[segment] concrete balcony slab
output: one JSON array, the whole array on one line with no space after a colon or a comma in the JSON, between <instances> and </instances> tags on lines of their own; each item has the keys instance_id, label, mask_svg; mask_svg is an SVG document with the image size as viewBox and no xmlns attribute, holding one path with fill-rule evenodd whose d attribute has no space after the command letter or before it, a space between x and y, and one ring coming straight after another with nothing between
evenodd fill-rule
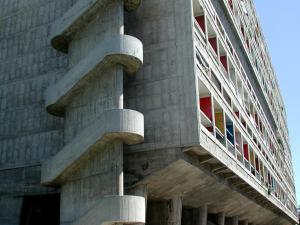
<instances>
[{"instance_id":1,"label":"concrete balcony slab","mask_svg":"<svg viewBox=\"0 0 300 225\"><path fill-rule=\"evenodd\" d=\"M142 66L143 60L143 45L141 41L134 37L127 35L114 35L108 37L100 43L83 59L75 66L71 69L55 84L47 89L45 93L45 101L48 112L57 116L63 116L65 107L72 98L77 92L80 89L84 87L88 80L99 74L104 67L111 66L118 64L121 64L128 73L134 73Z\"/></svg>"},{"instance_id":2,"label":"concrete balcony slab","mask_svg":"<svg viewBox=\"0 0 300 225\"><path fill-rule=\"evenodd\" d=\"M105 145L115 140L120 140L127 144L137 144L142 142L144 138L144 118L142 114L134 110L122 109L114 109L105 111L99 118L86 128L76 137L52 158L41 165L42 167L41 184L46 185L57 186L63 183L74 170L88 157L94 153L101 150Z\"/></svg>"},{"instance_id":3,"label":"concrete balcony slab","mask_svg":"<svg viewBox=\"0 0 300 225\"><path fill-rule=\"evenodd\" d=\"M99 11L99 9L104 8L109 2L109 0L80 0L75 4L60 18L52 25L51 29L51 33L50 40L52 45L55 49L64 53L68 53L68 43L72 40L72 36L93 20ZM131 11L138 8L142 0L124 0L124 6L127 11Z\"/></svg>"}]
</instances>

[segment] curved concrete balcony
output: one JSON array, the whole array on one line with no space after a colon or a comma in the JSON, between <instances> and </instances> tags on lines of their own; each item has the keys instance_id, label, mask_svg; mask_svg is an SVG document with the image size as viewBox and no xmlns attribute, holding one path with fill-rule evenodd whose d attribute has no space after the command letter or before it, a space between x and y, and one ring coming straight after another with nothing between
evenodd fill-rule
<instances>
[{"instance_id":1,"label":"curved concrete balcony","mask_svg":"<svg viewBox=\"0 0 300 225\"><path fill-rule=\"evenodd\" d=\"M112 66L120 63L128 73L134 73L142 66L143 60L143 46L141 41L134 37L126 35L115 35L110 37L109 37L102 41L83 59L75 66L71 69L55 84L49 87L46 91L45 101L48 112L58 116L63 116L65 107L76 92L86 84L88 79L89 79L103 68L107 66Z\"/></svg>"},{"instance_id":2,"label":"curved concrete balcony","mask_svg":"<svg viewBox=\"0 0 300 225\"><path fill-rule=\"evenodd\" d=\"M80 30L93 20L101 8L105 8L109 2L109 0L80 0L75 4L59 19L52 25L51 30L51 34L50 38L52 46L57 50L67 54L68 51L68 43L72 40L72 36L79 30ZM127 11L131 11L137 9L142 1L140 0L124 0L124 6Z\"/></svg>"},{"instance_id":3,"label":"curved concrete balcony","mask_svg":"<svg viewBox=\"0 0 300 225\"><path fill-rule=\"evenodd\" d=\"M145 198L136 196L108 196L99 201L94 207L76 221L70 225L102 225L123 224L135 224L140 223L145 224L146 211L145 202Z\"/></svg>"},{"instance_id":4,"label":"curved concrete balcony","mask_svg":"<svg viewBox=\"0 0 300 225\"><path fill-rule=\"evenodd\" d=\"M95 152L100 150L107 144L115 140L120 140L127 144L137 144L142 142L144 138L144 118L142 114L134 110L122 109L105 110L100 117L85 129L51 159L42 164L42 170L41 183L45 185L54 185L56 186L62 184L71 173L89 156Z\"/></svg>"}]
</instances>

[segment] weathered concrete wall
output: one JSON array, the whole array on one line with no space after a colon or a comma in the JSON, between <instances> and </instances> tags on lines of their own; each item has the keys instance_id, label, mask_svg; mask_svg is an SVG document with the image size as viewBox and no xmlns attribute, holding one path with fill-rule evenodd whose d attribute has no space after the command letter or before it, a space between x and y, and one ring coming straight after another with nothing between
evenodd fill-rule
<instances>
[{"instance_id":1,"label":"weathered concrete wall","mask_svg":"<svg viewBox=\"0 0 300 225\"><path fill-rule=\"evenodd\" d=\"M66 180L62 186L61 195L61 225L68 224L79 219L84 214L98 201L106 195L119 195L119 178L123 170L123 144L117 141L106 146L99 152L80 164L72 176ZM123 67L109 67L109 68L98 72L95 78L91 81L77 94L73 96L70 102L66 107L65 116L64 143L67 144L71 141L86 127L95 121L104 110L114 108L119 108L123 106L123 100L120 98L123 92L122 84L123 82ZM119 0L114 0L101 9L94 20L85 26L84 29L77 32L70 43L69 48L70 68L74 67L80 60L85 58L88 53L92 51L96 44L102 41L108 36L115 34L123 34L123 1Z\"/></svg>"},{"instance_id":2,"label":"weathered concrete wall","mask_svg":"<svg viewBox=\"0 0 300 225\"><path fill-rule=\"evenodd\" d=\"M145 140L144 144L130 149L147 150L169 147L188 146L199 143L197 108L196 85L194 67L194 50L192 32L193 27L192 16L192 2L188 0L152 0L150 1L144 1L137 11L127 15L125 22L125 32L138 38L143 42L144 48L144 65L136 76L129 77L125 83L125 106L143 113L145 117Z\"/></svg>"},{"instance_id":3,"label":"weathered concrete wall","mask_svg":"<svg viewBox=\"0 0 300 225\"><path fill-rule=\"evenodd\" d=\"M68 63L66 56L57 52L51 48L48 41L49 27L57 17L61 16L73 2L69 0L38 1L34 0L2 0L0 4L0 122L0 189L1 196L0 201L1 210L0 215L0 224L11 225L18 223L22 202L22 197L15 199L14 194L19 196L46 193L51 189L40 186L40 163L56 153L63 146L63 119L54 117L44 110L43 95L45 88L63 72Z\"/></svg>"},{"instance_id":4,"label":"weathered concrete wall","mask_svg":"<svg viewBox=\"0 0 300 225\"><path fill-rule=\"evenodd\" d=\"M0 221L1 225L19 225L20 223L20 218L22 202L22 198L21 197L5 196L4 197L0 197L0 201L1 215Z\"/></svg>"},{"instance_id":5,"label":"weathered concrete wall","mask_svg":"<svg viewBox=\"0 0 300 225\"><path fill-rule=\"evenodd\" d=\"M105 1L105 7L97 9L94 17L69 36L67 42L67 55L60 53L50 46L49 38L52 24L80 0L3 0L0 5L0 182L0 224L9 225L19 224L22 201L22 196L61 192L61 225L68 225L74 222L78 224L97 224L102 221L110 223L114 218L121 223L144 223L145 199L123 196L123 164L126 172L125 181L129 194L133 184L139 182L149 190L149 197L147 224L206 224L207 216L198 212L202 204L210 204L209 210L214 213L230 212L229 216L240 215L242 219L248 220L255 219L260 222L273 221L279 224L285 224L285 219L277 220L276 215L252 201L233 187L224 179L220 179L198 165L197 157L188 158L183 151L185 147L199 145L200 137L197 91L195 72L193 34L192 0L145 0L136 12L127 13L124 27L124 2L120 0ZM99 137L97 141L105 139L106 145L96 149L92 154L88 154L62 182L57 184L62 188L49 188L41 186L41 163L51 158L73 141L87 128L96 123L105 110L121 109L124 107L137 110L145 115L145 143L134 146L126 146L123 163L123 143L121 139L108 142L107 136ZM79 64L104 40L112 35L123 35L124 31L140 39L144 46L144 67L133 76L126 76L123 82L123 75L126 65L117 65L104 59L103 68L95 70L91 79L80 81L82 86L76 90L62 107L62 118L52 116L46 112L46 107L43 96L46 88L54 85L73 68ZM106 203L116 213L109 218L107 208L104 214L99 213ZM245 201L254 211L247 213L246 207L238 208L238 201ZM125 215L127 208L137 213ZM190 208L185 208L181 220L182 204ZM139 2L134 0L126 0L125 4ZM108 195L119 195L114 197L104 198ZM223 195L224 189L229 195ZM148 197L144 192L143 197Z\"/></svg>"}]
</instances>

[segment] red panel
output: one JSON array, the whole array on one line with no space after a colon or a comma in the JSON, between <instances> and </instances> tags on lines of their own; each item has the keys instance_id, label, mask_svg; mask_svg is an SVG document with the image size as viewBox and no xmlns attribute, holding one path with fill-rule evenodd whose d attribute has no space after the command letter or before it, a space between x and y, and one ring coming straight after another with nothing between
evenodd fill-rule
<instances>
[{"instance_id":1,"label":"red panel","mask_svg":"<svg viewBox=\"0 0 300 225\"><path fill-rule=\"evenodd\" d=\"M205 29L205 17L203 16L198 16L195 18L201 29L204 33L206 32Z\"/></svg>"},{"instance_id":2,"label":"red panel","mask_svg":"<svg viewBox=\"0 0 300 225\"><path fill-rule=\"evenodd\" d=\"M201 98L200 101L200 108L203 113L212 121L212 110L211 97L203 97L205 98Z\"/></svg>"},{"instance_id":3,"label":"red panel","mask_svg":"<svg viewBox=\"0 0 300 225\"><path fill-rule=\"evenodd\" d=\"M235 112L235 114L239 119L239 112L237 112L239 111Z\"/></svg>"},{"instance_id":4,"label":"red panel","mask_svg":"<svg viewBox=\"0 0 300 225\"><path fill-rule=\"evenodd\" d=\"M248 144L243 144L244 157L249 161L249 153Z\"/></svg>"},{"instance_id":5,"label":"red panel","mask_svg":"<svg viewBox=\"0 0 300 225\"><path fill-rule=\"evenodd\" d=\"M227 72L228 72L227 57L228 56L220 56L220 61L225 69L226 71Z\"/></svg>"},{"instance_id":6,"label":"red panel","mask_svg":"<svg viewBox=\"0 0 300 225\"><path fill-rule=\"evenodd\" d=\"M212 47L217 55L217 38L215 37L211 37L210 39L209 37L209 42Z\"/></svg>"}]
</instances>

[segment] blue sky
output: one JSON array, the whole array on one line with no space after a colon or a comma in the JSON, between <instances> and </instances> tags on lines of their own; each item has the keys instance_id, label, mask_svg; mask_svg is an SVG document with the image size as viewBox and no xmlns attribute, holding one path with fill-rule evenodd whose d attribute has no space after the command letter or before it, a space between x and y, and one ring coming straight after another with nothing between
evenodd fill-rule
<instances>
[{"instance_id":1,"label":"blue sky","mask_svg":"<svg viewBox=\"0 0 300 225\"><path fill-rule=\"evenodd\" d=\"M300 77L299 71L300 65L300 15L299 11L300 7L300 0L294 0L277 1L271 0L254 0L256 8L259 18L272 60L279 82L280 86L285 102L288 119L289 130L290 134L290 141L292 150L294 170L295 175L297 196L298 206L300 203L300 133Z\"/></svg>"}]
</instances>

